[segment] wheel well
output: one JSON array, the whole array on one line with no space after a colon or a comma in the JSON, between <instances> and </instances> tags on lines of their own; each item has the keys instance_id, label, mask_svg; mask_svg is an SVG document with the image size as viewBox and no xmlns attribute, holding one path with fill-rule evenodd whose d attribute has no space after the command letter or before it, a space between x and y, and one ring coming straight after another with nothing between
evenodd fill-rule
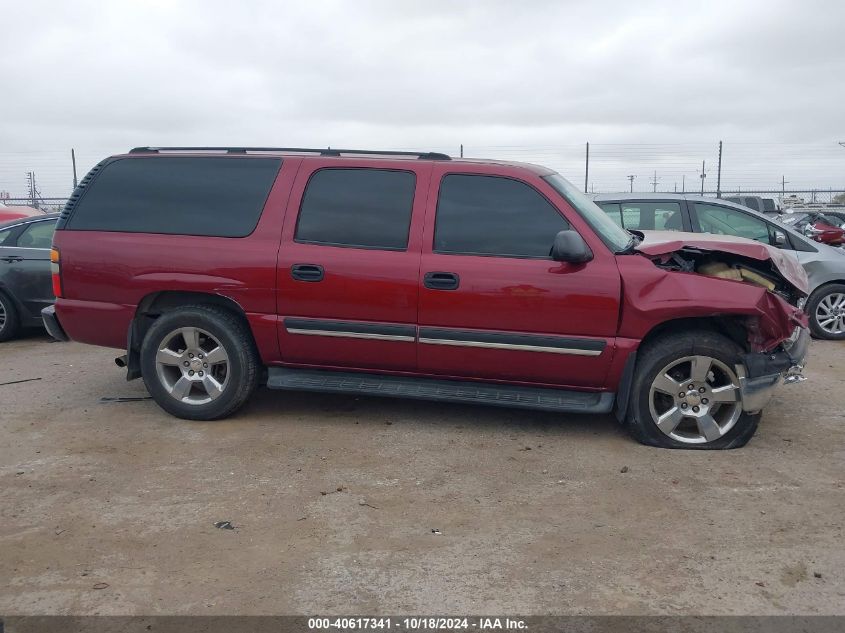
<instances>
[{"instance_id":1,"label":"wheel well","mask_svg":"<svg viewBox=\"0 0 845 633\"><path fill-rule=\"evenodd\" d=\"M638 362L639 355L649 344L663 336L692 330L699 331L705 330L725 336L736 343L743 349L748 349L748 334L743 322L747 317L726 315L715 317L699 317L679 318L663 322L655 326L643 337L637 350L629 358L624 369L617 391L616 416L619 422L623 422L627 414L631 388L634 379L635 367Z\"/></svg>"},{"instance_id":2,"label":"wheel well","mask_svg":"<svg viewBox=\"0 0 845 633\"><path fill-rule=\"evenodd\" d=\"M0 294L7 298L13 305L11 306L19 312L21 312L22 307L19 301L15 295L8 289L4 286L0 284Z\"/></svg>"},{"instance_id":3,"label":"wheel well","mask_svg":"<svg viewBox=\"0 0 845 633\"><path fill-rule=\"evenodd\" d=\"M126 365L127 369L127 381L141 376L140 363L140 348L146 334L153 322L161 315L187 305L212 305L226 310L242 320L249 326L245 311L236 301L224 296L210 293L183 291L162 291L146 295L138 305L135 315L128 332Z\"/></svg>"},{"instance_id":4,"label":"wheel well","mask_svg":"<svg viewBox=\"0 0 845 633\"><path fill-rule=\"evenodd\" d=\"M725 336L736 343L743 349L747 349L749 344L747 332L744 322L747 317L726 315L715 317L705 317L683 318L671 320L658 324L647 333L640 343L640 350L649 343L664 335L674 333L692 330L707 330Z\"/></svg>"},{"instance_id":5,"label":"wheel well","mask_svg":"<svg viewBox=\"0 0 845 633\"><path fill-rule=\"evenodd\" d=\"M809 294L807 298L807 303L815 296L821 291L830 286L835 285L845 285L845 280L832 280L819 285L813 289Z\"/></svg>"}]
</instances>

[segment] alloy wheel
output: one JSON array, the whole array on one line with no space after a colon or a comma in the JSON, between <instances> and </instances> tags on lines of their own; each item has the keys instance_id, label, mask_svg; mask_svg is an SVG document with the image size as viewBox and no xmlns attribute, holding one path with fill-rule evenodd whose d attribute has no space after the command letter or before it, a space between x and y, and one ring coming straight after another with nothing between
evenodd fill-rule
<instances>
[{"instance_id":1,"label":"alloy wheel","mask_svg":"<svg viewBox=\"0 0 845 633\"><path fill-rule=\"evenodd\" d=\"M649 394L649 405L653 420L661 432L676 441L688 444L701 444L715 441L727 434L734 426L742 413L738 379L734 371L721 361L708 356L698 355L680 358L666 365L653 380Z\"/></svg>"},{"instance_id":2,"label":"alloy wheel","mask_svg":"<svg viewBox=\"0 0 845 633\"><path fill-rule=\"evenodd\" d=\"M220 342L208 332L202 329L193 327L182 327L171 332L164 337L156 354L156 372L158 378L171 397L183 403L193 405L202 405L217 399L226 389L229 373L229 356Z\"/></svg>"},{"instance_id":3,"label":"alloy wheel","mask_svg":"<svg viewBox=\"0 0 845 633\"><path fill-rule=\"evenodd\" d=\"M4 329L7 319L7 313L5 305L3 301L2 297L0 297L0 332Z\"/></svg>"},{"instance_id":4,"label":"alloy wheel","mask_svg":"<svg viewBox=\"0 0 845 633\"><path fill-rule=\"evenodd\" d=\"M820 329L829 334L838 335L845 333L845 294L833 292L827 295L819 301L815 313L816 321Z\"/></svg>"}]
</instances>

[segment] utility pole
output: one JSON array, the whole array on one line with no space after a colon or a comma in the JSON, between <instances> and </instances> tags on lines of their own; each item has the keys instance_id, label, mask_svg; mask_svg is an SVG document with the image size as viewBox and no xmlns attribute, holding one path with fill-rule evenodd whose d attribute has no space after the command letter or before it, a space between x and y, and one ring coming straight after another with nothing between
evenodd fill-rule
<instances>
[{"instance_id":1,"label":"utility pole","mask_svg":"<svg viewBox=\"0 0 845 633\"><path fill-rule=\"evenodd\" d=\"M722 157L722 142L720 139L719 144L718 158L717 179L717 186L716 190L717 198L721 198L721 179Z\"/></svg>"},{"instance_id":2,"label":"utility pole","mask_svg":"<svg viewBox=\"0 0 845 633\"><path fill-rule=\"evenodd\" d=\"M589 175L589 141L586 144L586 150L585 173L585 185L584 190L586 193L588 189Z\"/></svg>"},{"instance_id":3,"label":"utility pole","mask_svg":"<svg viewBox=\"0 0 845 633\"><path fill-rule=\"evenodd\" d=\"M685 174L682 174L682 193L685 193Z\"/></svg>"},{"instance_id":4,"label":"utility pole","mask_svg":"<svg viewBox=\"0 0 845 633\"><path fill-rule=\"evenodd\" d=\"M656 169L654 172L653 180L652 178L651 183L653 186L653 192L656 192L657 182L658 184L658 178L656 174Z\"/></svg>"},{"instance_id":5,"label":"utility pole","mask_svg":"<svg viewBox=\"0 0 845 633\"><path fill-rule=\"evenodd\" d=\"M702 168L700 176L699 176L701 180L701 195L705 194L704 193L704 184L706 176L705 167L705 162L703 159L702 164Z\"/></svg>"},{"instance_id":6,"label":"utility pole","mask_svg":"<svg viewBox=\"0 0 845 633\"><path fill-rule=\"evenodd\" d=\"M463 158L464 156L464 147L462 143L460 146L460 157Z\"/></svg>"},{"instance_id":7,"label":"utility pole","mask_svg":"<svg viewBox=\"0 0 845 633\"><path fill-rule=\"evenodd\" d=\"M34 208L38 209L40 208L39 203L40 193L37 188L34 171L27 172L28 189L30 202L30 206Z\"/></svg>"},{"instance_id":8,"label":"utility pole","mask_svg":"<svg viewBox=\"0 0 845 633\"><path fill-rule=\"evenodd\" d=\"M785 198L785 184L788 184L788 181L785 181L785 176L786 175L782 176L782 199Z\"/></svg>"},{"instance_id":9,"label":"utility pole","mask_svg":"<svg viewBox=\"0 0 845 633\"><path fill-rule=\"evenodd\" d=\"M73 186L75 190L78 185L77 174L75 155L75 151L72 147L71 152L72 163L73 177Z\"/></svg>"},{"instance_id":10,"label":"utility pole","mask_svg":"<svg viewBox=\"0 0 845 633\"><path fill-rule=\"evenodd\" d=\"M628 175L627 178L629 180L630 184L630 192L634 191L633 190L633 182L636 177L636 175Z\"/></svg>"}]
</instances>

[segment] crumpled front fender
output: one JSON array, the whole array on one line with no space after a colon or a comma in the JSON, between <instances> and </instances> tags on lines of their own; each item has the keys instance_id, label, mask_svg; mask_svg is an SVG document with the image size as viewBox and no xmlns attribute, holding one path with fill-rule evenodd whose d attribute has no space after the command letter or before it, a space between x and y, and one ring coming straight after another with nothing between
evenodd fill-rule
<instances>
[{"instance_id":1,"label":"crumpled front fender","mask_svg":"<svg viewBox=\"0 0 845 633\"><path fill-rule=\"evenodd\" d=\"M617 258L623 282L623 300L619 336L641 339L656 326L671 320L690 318L737 316L748 318L749 343L752 351L764 351L772 349L791 336L796 326L807 327L807 316L803 311L760 286L748 283L712 277L695 273L670 270L658 267L648 258L640 256L621 256Z\"/></svg>"}]
</instances>

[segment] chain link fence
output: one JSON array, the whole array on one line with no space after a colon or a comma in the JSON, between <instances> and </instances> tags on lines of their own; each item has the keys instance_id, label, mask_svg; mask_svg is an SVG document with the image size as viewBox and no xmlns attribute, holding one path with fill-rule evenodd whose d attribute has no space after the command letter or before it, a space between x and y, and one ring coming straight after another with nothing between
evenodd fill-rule
<instances>
[{"instance_id":1,"label":"chain link fence","mask_svg":"<svg viewBox=\"0 0 845 633\"><path fill-rule=\"evenodd\" d=\"M61 211L69 198L64 197L44 198L39 197L34 200L30 198L12 198L0 197L0 209L4 205L11 208L18 207L25 207L34 208L46 213L52 213Z\"/></svg>"},{"instance_id":2,"label":"chain link fence","mask_svg":"<svg viewBox=\"0 0 845 633\"><path fill-rule=\"evenodd\" d=\"M586 191L592 193L637 192L666 192L728 197L753 195L777 200L784 208L823 207L827 205L845 206L845 147L836 142L816 143L587 143L548 145L452 145L378 148L393 150L436 151L455 156L508 160L540 164L555 170ZM0 204L34 206L50 211L60 209L72 191L74 174L70 150L0 152ZM125 151L125 149L75 151L79 178L105 156ZM36 186L37 195L33 197L30 185ZM28 172L33 174L33 183L28 182Z\"/></svg>"}]
</instances>

